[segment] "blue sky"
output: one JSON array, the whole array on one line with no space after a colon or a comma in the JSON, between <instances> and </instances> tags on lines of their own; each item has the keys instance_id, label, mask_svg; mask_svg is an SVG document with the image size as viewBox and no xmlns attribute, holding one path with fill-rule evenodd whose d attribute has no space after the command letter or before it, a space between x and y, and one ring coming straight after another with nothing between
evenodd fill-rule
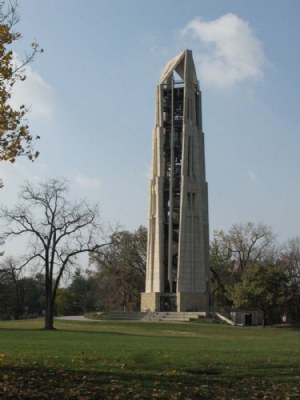
<instances>
[{"instance_id":1,"label":"blue sky","mask_svg":"<svg viewBox=\"0 0 300 400\"><path fill-rule=\"evenodd\" d=\"M210 230L227 229L234 223L250 221L270 225L281 241L300 235L300 187L299 183L300 155L300 83L299 72L300 2L296 0L238 0L186 0L41 0L19 0L20 21L18 28L23 36L14 49L20 59L35 38L45 50L30 67L27 80L16 89L14 101L31 105L29 120L32 132L41 136L38 146L41 154L35 164L21 158L13 165L6 163L0 164L0 175L6 184L1 193L2 203L12 205L16 200L19 185L26 179L33 182L50 177L62 177L68 179L73 197L99 201L102 219L130 230L147 224L148 202L148 184L151 161L151 144L154 121L155 88L166 63L186 48L192 48L202 92L204 129L206 145L206 166L209 191Z\"/></svg>"}]
</instances>

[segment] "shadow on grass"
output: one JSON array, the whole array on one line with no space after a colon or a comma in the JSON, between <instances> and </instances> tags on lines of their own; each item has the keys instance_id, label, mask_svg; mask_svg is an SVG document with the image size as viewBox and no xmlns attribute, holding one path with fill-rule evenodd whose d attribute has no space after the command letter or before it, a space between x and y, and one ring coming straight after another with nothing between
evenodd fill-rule
<instances>
[{"instance_id":1,"label":"shadow on grass","mask_svg":"<svg viewBox=\"0 0 300 400\"><path fill-rule=\"evenodd\" d=\"M58 326L51 330L42 328L24 328L0 327L0 332L14 332L18 333L27 332L49 333L54 335L62 333L69 334L77 334L98 335L123 336L142 338L168 338L175 339L179 337L185 340L195 340L195 336L183 336L179 333L177 334L176 330L172 331L172 334L162 331L156 331L152 334L147 331L143 330L141 332L127 331L101 330L94 330L87 327L75 329L70 325L70 329Z\"/></svg>"},{"instance_id":2,"label":"shadow on grass","mask_svg":"<svg viewBox=\"0 0 300 400\"><path fill-rule=\"evenodd\" d=\"M57 334L62 333L90 334L99 335L106 335L127 336L145 336L152 337L152 335L145 335L134 333L126 332L104 331L89 330L83 329L82 330L78 329L64 329L57 327L51 330L42 328L14 328L8 327L10 328L0 328L0 332L20 332L20 333L24 332L28 332L33 333L31 332L41 333L41 332Z\"/></svg>"},{"instance_id":3,"label":"shadow on grass","mask_svg":"<svg viewBox=\"0 0 300 400\"><path fill-rule=\"evenodd\" d=\"M139 399L169 399L177 400L190 399L244 399L255 398L273 399L276 392L276 399L285 399L299 393L300 385L291 386L289 382L278 383L271 380L256 378L231 378L227 376L222 376L221 371L212 369L177 371L171 370L156 374L150 373L133 373L129 371L82 371L65 369L61 367L55 368L49 368L38 365L30 366L17 366L1 365L0 370L0 399L67 399L93 400L98 399L116 400Z\"/></svg>"},{"instance_id":4,"label":"shadow on grass","mask_svg":"<svg viewBox=\"0 0 300 400\"><path fill-rule=\"evenodd\" d=\"M0 376L2 375L4 379L0 383L0 395L1 399L8 399L12 398L25 399L121 399L148 399L152 398L161 399L184 399L188 394L190 398L199 398L197 394L200 389L199 385L203 384L207 400L211 397L208 388L207 379L194 381L187 376L182 376L178 377L174 372L163 375L143 374L123 372L105 372L77 371L48 368L41 368L40 366L35 368L23 367L0 367Z\"/></svg>"},{"instance_id":5,"label":"shadow on grass","mask_svg":"<svg viewBox=\"0 0 300 400\"><path fill-rule=\"evenodd\" d=\"M221 370L220 369L212 368L205 368L203 369L186 369L185 372L189 374L196 375L208 376L213 375L211 376L216 376L221 374Z\"/></svg>"},{"instance_id":6,"label":"shadow on grass","mask_svg":"<svg viewBox=\"0 0 300 400\"><path fill-rule=\"evenodd\" d=\"M294 324L283 324L273 325L272 327L278 328L281 329L295 330L300 331L300 323L296 323Z\"/></svg>"}]
</instances>

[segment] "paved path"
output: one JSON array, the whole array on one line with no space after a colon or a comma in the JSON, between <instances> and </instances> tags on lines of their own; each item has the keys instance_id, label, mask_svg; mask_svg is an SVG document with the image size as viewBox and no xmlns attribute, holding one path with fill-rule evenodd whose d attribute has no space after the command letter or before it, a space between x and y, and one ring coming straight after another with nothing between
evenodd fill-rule
<instances>
[{"instance_id":1,"label":"paved path","mask_svg":"<svg viewBox=\"0 0 300 400\"><path fill-rule=\"evenodd\" d=\"M97 321L97 320L86 318L83 316L63 316L61 317L55 317L55 319L63 320L78 321L95 321L93 322Z\"/></svg>"}]
</instances>

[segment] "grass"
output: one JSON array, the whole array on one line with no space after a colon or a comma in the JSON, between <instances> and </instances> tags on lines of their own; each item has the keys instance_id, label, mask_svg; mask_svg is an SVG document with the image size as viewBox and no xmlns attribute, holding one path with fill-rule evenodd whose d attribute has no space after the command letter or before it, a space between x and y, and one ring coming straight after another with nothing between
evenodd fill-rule
<instances>
[{"instance_id":1,"label":"grass","mask_svg":"<svg viewBox=\"0 0 300 400\"><path fill-rule=\"evenodd\" d=\"M165 323L109 321L81 322L56 320L56 331L43 331L41 320L0 322L0 399L115 399L251 399L300 399L300 330L289 328L234 327L212 324L190 323Z\"/></svg>"}]
</instances>

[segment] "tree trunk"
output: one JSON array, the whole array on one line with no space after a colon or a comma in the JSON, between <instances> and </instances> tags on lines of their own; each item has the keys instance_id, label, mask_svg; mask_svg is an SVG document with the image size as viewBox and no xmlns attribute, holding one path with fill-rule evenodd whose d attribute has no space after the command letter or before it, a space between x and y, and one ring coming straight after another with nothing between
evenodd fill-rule
<instances>
[{"instance_id":1,"label":"tree trunk","mask_svg":"<svg viewBox=\"0 0 300 400\"><path fill-rule=\"evenodd\" d=\"M52 303L51 294L46 291L46 295L45 312L45 322L44 329L48 330L52 330L54 329L53 322L53 308Z\"/></svg>"},{"instance_id":2,"label":"tree trunk","mask_svg":"<svg viewBox=\"0 0 300 400\"><path fill-rule=\"evenodd\" d=\"M262 322L262 327L265 328L266 324L266 319L264 318L266 318L264 309L263 311Z\"/></svg>"}]
</instances>

